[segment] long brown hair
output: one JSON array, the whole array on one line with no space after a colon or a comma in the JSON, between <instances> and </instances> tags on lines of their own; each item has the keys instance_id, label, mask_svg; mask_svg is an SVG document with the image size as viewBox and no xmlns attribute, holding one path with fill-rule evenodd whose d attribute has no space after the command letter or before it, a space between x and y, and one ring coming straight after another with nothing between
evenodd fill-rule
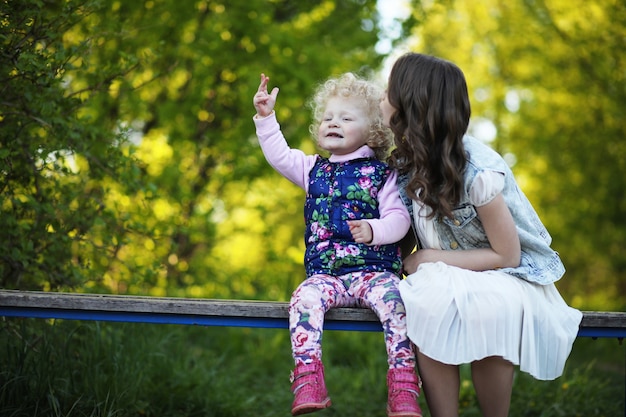
<instances>
[{"instance_id":1,"label":"long brown hair","mask_svg":"<svg viewBox=\"0 0 626 417\"><path fill-rule=\"evenodd\" d=\"M463 137L467 130L471 112L466 82L462 71L452 63L436 57L414 53L408 53L396 60L389 77L387 96L390 104L396 109L389 123L394 136L395 147L388 162L401 173L408 173L409 177L407 192L410 197L423 202L432 209L431 216L442 216L452 217L452 210L459 201L463 192L463 176L467 160L463 144Z\"/></svg>"}]
</instances>

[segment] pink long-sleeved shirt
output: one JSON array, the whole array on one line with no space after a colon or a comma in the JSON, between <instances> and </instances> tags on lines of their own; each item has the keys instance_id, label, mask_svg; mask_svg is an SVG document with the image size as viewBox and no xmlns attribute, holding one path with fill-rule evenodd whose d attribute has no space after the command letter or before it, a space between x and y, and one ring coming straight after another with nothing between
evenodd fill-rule
<instances>
[{"instance_id":1,"label":"pink long-sleeved shirt","mask_svg":"<svg viewBox=\"0 0 626 417\"><path fill-rule=\"evenodd\" d=\"M290 148L282 133L274 112L264 118L254 117L258 139L265 157L269 164L286 178L308 192L309 174L317 159L317 155L308 155L299 150ZM376 219L364 219L370 224L373 234L373 239L370 245L375 245L396 243L404 237L410 228L410 216L400 197L396 183L397 173L393 170L378 195L380 218ZM352 153L344 155L331 155L329 159L332 162L341 162L364 157L371 157L375 154L372 149L365 145Z\"/></svg>"}]
</instances>

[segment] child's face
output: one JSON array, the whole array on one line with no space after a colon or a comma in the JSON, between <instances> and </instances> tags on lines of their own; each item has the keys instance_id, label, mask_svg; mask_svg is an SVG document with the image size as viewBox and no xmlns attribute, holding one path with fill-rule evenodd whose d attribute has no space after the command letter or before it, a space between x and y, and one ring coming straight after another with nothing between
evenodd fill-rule
<instances>
[{"instance_id":1,"label":"child's face","mask_svg":"<svg viewBox=\"0 0 626 417\"><path fill-rule=\"evenodd\" d=\"M323 117L318 130L318 143L321 148L330 152L336 155L344 155L355 151L367 142L370 123L365 107L361 100L354 98L333 97L328 100Z\"/></svg>"},{"instance_id":2,"label":"child's face","mask_svg":"<svg viewBox=\"0 0 626 417\"><path fill-rule=\"evenodd\" d=\"M387 91L385 92L379 106L382 114L382 122L385 127L390 127L390 120L393 115L397 110L389 103Z\"/></svg>"}]
</instances>

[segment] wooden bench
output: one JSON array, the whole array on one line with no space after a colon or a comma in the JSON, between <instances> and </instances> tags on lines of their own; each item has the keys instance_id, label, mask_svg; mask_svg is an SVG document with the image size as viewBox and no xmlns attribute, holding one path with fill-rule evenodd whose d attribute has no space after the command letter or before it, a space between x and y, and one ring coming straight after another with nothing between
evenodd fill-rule
<instances>
[{"instance_id":1,"label":"wooden bench","mask_svg":"<svg viewBox=\"0 0 626 417\"><path fill-rule=\"evenodd\" d=\"M137 296L84 294L72 293L0 290L0 316L29 318L83 320L214 326L266 328L288 328L288 303L266 301ZM598 338L605 337L615 337L621 342L626 335L626 312L606 312L584 311L578 336ZM337 308L329 311L326 315L324 326L326 330L381 331L381 325L374 313L370 310L361 308Z\"/></svg>"}]
</instances>

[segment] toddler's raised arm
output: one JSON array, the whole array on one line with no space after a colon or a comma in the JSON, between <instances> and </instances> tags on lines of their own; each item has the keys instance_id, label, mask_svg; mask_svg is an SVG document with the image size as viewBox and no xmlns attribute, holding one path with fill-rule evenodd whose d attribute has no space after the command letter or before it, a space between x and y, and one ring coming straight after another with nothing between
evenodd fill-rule
<instances>
[{"instance_id":1,"label":"toddler's raised arm","mask_svg":"<svg viewBox=\"0 0 626 417\"><path fill-rule=\"evenodd\" d=\"M269 81L269 77L262 73L261 78L260 84L257 92L253 98L253 103L259 117L266 117L271 114L274 108L276 101L277 95L279 91L278 87L274 87L270 93L268 93L267 86Z\"/></svg>"}]
</instances>

